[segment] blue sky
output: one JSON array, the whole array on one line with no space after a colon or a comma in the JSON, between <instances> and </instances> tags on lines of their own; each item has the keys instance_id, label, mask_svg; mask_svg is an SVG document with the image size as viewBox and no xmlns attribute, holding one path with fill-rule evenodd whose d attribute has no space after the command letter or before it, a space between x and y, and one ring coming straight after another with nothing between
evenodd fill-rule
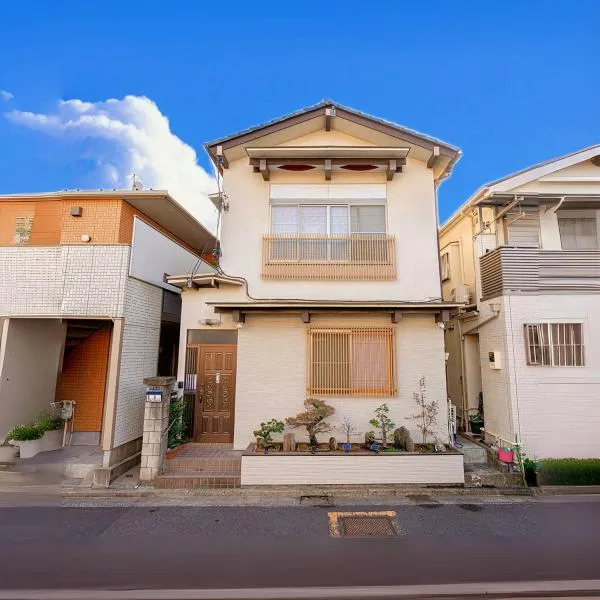
<instances>
[{"instance_id":1,"label":"blue sky","mask_svg":"<svg viewBox=\"0 0 600 600\"><path fill-rule=\"evenodd\" d=\"M0 193L122 186L134 168L155 188L168 183L188 203L204 204L203 196L211 182L202 143L328 98L438 137L462 148L464 155L451 178L440 187L440 216L442 221L482 183L545 159L600 142L600 3L594 2L370 2L341 1L315 2L112 2L36 2L5 0L0 11L0 89L9 92L0 102ZM81 100L59 105L59 100ZM204 207L198 214L210 218Z\"/></svg>"}]
</instances>

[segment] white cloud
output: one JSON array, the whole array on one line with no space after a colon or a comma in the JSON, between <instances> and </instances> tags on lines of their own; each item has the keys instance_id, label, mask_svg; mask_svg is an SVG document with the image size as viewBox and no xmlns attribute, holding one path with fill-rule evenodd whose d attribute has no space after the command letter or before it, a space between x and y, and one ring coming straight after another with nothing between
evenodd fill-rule
<instances>
[{"instance_id":1,"label":"white cloud","mask_svg":"<svg viewBox=\"0 0 600 600\"><path fill-rule=\"evenodd\" d=\"M15 96L11 93L5 90L0 89L0 98L5 101L9 101L13 99L14 97Z\"/></svg>"},{"instance_id":2,"label":"white cloud","mask_svg":"<svg viewBox=\"0 0 600 600\"><path fill-rule=\"evenodd\" d=\"M146 188L167 189L178 202L208 227L214 228L216 217L214 209L207 195L216 190L215 178L198 165L196 151L171 131L168 118L162 114L156 104L147 97L127 96L122 99L110 99L99 102L88 102L77 99L60 101L54 114L46 114L18 111L12 111L4 114L10 121L54 136L96 141L91 147L100 168L98 187L119 187L130 190L133 172L141 180ZM86 154L90 155L90 148L86 148Z\"/></svg>"}]
</instances>

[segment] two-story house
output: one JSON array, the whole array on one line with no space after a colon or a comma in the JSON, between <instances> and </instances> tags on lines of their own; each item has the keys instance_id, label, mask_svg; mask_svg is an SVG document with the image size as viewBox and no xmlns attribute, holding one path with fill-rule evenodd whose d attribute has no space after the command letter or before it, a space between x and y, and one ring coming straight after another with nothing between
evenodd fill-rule
<instances>
[{"instance_id":1,"label":"two-story house","mask_svg":"<svg viewBox=\"0 0 600 600\"><path fill-rule=\"evenodd\" d=\"M600 296L600 146L594 146L534 166L482 186L439 230L444 299L466 302L459 315L446 326L449 394L466 429L469 417L481 409L479 395L483 392L484 430L489 442L499 438L503 444L522 443L525 454L535 457L600 457Z\"/></svg>"},{"instance_id":2,"label":"two-story house","mask_svg":"<svg viewBox=\"0 0 600 600\"><path fill-rule=\"evenodd\" d=\"M144 377L175 374L179 341L180 290L164 282L165 275L187 270L207 272L213 269L207 262L216 238L178 204L166 191L150 190L123 191L71 191L0 196L0 441L13 426L32 422L42 410L49 410L51 402L74 402L74 413L65 442L73 446L88 446L89 465L101 468L105 484L135 461L139 462L144 414Z\"/></svg>"},{"instance_id":3,"label":"two-story house","mask_svg":"<svg viewBox=\"0 0 600 600\"><path fill-rule=\"evenodd\" d=\"M179 379L195 405L195 442L233 443L234 449L243 450L255 439L253 432L262 421L290 417L301 411L306 397L322 398L336 409L334 422L348 417L356 424L355 441L363 440L377 405L388 403L392 420L417 432L414 422L406 419L415 413L414 393L424 375L428 399L439 400L440 410L436 427L439 442L448 442L443 321L454 304L442 301L438 258L436 189L460 156L459 150L439 140L328 101L207 144L207 151L222 175L222 190L213 200L220 209L220 262L217 276L183 274L168 281L183 288Z\"/></svg>"}]
</instances>

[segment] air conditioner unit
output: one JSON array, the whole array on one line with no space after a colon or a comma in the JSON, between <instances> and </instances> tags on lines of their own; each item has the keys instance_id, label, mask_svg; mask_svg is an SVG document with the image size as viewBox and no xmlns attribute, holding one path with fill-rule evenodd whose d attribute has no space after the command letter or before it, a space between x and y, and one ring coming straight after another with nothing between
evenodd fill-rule
<instances>
[{"instance_id":1,"label":"air conditioner unit","mask_svg":"<svg viewBox=\"0 0 600 600\"><path fill-rule=\"evenodd\" d=\"M469 304L471 296L469 286L465 284L461 284L451 290L451 297L453 302L460 303Z\"/></svg>"}]
</instances>

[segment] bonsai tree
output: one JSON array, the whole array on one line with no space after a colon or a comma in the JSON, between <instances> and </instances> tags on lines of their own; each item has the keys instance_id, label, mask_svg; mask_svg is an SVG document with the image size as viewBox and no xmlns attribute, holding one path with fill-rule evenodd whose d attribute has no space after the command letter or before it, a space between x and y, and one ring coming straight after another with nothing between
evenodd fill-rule
<instances>
[{"instance_id":1,"label":"bonsai tree","mask_svg":"<svg viewBox=\"0 0 600 600\"><path fill-rule=\"evenodd\" d=\"M343 421L337 425L337 429L345 436L347 444L350 444L350 439L352 435L358 432L357 428L353 421L346 416Z\"/></svg>"},{"instance_id":2,"label":"bonsai tree","mask_svg":"<svg viewBox=\"0 0 600 600\"><path fill-rule=\"evenodd\" d=\"M388 405L384 403L375 409L375 415L377 416L369 421L370 424L381 431L383 449L388 447L387 440L388 433L395 428L395 424L389 417L389 409Z\"/></svg>"},{"instance_id":3,"label":"bonsai tree","mask_svg":"<svg viewBox=\"0 0 600 600\"><path fill-rule=\"evenodd\" d=\"M426 384L425 377L421 377L419 381L419 391L413 393L413 398L419 408L419 412L406 419L417 421L416 427L421 431L422 437L422 443L426 445L428 437L433 437L437 445L436 427L437 425L437 418L439 411L439 402L434 400L430 402L426 402Z\"/></svg>"},{"instance_id":4,"label":"bonsai tree","mask_svg":"<svg viewBox=\"0 0 600 600\"><path fill-rule=\"evenodd\" d=\"M325 422L324 420L335 413L335 409L327 404L322 400L314 398L307 398L304 403L305 411L297 414L296 416L287 418L286 423L293 428L305 427L308 433L310 445L314 448L318 446L317 433L329 432L332 428L330 424Z\"/></svg>"},{"instance_id":5,"label":"bonsai tree","mask_svg":"<svg viewBox=\"0 0 600 600\"><path fill-rule=\"evenodd\" d=\"M254 436L262 440L262 446L266 448L273 445L272 435L275 433L281 433L284 431L285 425L282 421L273 418L269 422L260 422L260 428L253 432Z\"/></svg>"}]
</instances>

